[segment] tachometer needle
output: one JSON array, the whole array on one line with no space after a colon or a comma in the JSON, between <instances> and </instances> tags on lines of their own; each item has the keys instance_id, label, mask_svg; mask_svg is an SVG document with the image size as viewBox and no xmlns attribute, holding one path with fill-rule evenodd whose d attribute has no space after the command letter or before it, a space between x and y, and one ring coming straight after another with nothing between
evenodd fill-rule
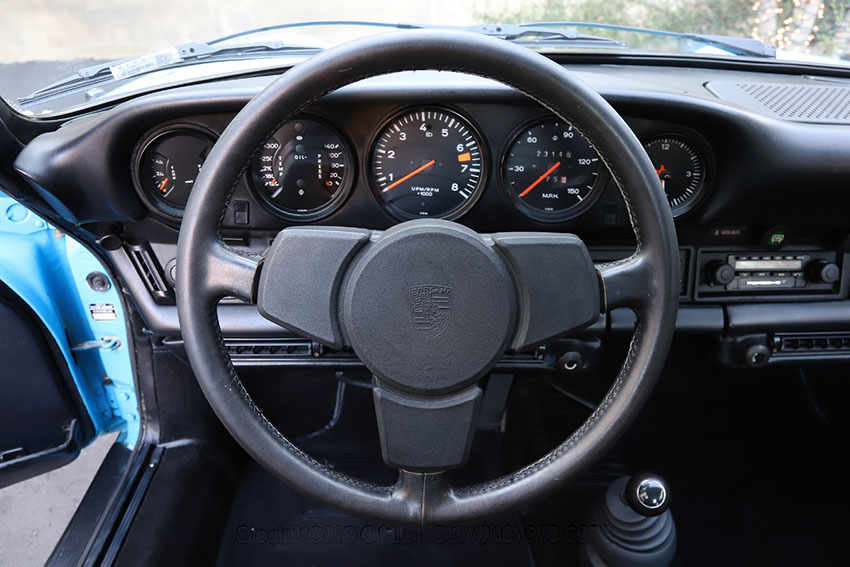
<instances>
[{"instance_id":1,"label":"tachometer needle","mask_svg":"<svg viewBox=\"0 0 850 567\"><path fill-rule=\"evenodd\" d=\"M437 162L433 159L411 172L399 179L395 181L382 190L383 193L390 190L420 173L434 165Z\"/></svg>"},{"instance_id":2,"label":"tachometer needle","mask_svg":"<svg viewBox=\"0 0 850 567\"><path fill-rule=\"evenodd\" d=\"M167 176L163 181L158 188L158 189L161 193L169 181L169 179Z\"/></svg>"},{"instance_id":3,"label":"tachometer needle","mask_svg":"<svg viewBox=\"0 0 850 567\"><path fill-rule=\"evenodd\" d=\"M530 185L523 191L519 195L520 198L524 197L548 176L561 166L561 161L557 162Z\"/></svg>"}]
</instances>

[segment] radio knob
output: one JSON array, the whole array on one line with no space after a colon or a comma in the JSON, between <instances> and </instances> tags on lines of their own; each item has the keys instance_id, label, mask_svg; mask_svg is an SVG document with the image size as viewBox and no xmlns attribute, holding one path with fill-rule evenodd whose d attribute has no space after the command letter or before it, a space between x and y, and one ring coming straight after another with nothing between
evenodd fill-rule
<instances>
[{"instance_id":1,"label":"radio knob","mask_svg":"<svg viewBox=\"0 0 850 567\"><path fill-rule=\"evenodd\" d=\"M810 280L816 283L824 283L829 284L834 283L840 279L840 268L834 263L823 260L816 260L807 265L807 275Z\"/></svg>"},{"instance_id":2,"label":"radio knob","mask_svg":"<svg viewBox=\"0 0 850 567\"><path fill-rule=\"evenodd\" d=\"M735 270L730 264L722 261L713 261L708 266L708 275L710 283L713 283L717 285L727 285L733 281L736 275Z\"/></svg>"}]
</instances>

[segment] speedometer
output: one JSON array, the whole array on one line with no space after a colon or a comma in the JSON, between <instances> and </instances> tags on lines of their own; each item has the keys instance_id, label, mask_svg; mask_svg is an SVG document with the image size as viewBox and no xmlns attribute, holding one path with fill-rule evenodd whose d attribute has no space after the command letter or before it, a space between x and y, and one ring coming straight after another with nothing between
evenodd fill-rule
<instances>
[{"instance_id":1,"label":"speedometer","mask_svg":"<svg viewBox=\"0 0 850 567\"><path fill-rule=\"evenodd\" d=\"M599 192L600 180L599 156L588 141L570 124L556 117L552 117L526 125L517 132L504 158L503 171L504 184L515 205L528 216L541 221L562 221L573 217L590 206Z\"/></svg>"},{"instance_id":2,"label":"speedometer","mask_svg":"<svg viewBox=\"0 0 850 567\"><path fill-rule=\"evenodd\" d=\"M425 107L409 110L390 121L379 133L372 152L371 165L371 178L373 190L378 200L393 215L402 219L410 219L431 217L454 219L464 213L477 199L484 180L484 155L480 138L471 124L457 113L445 109Z\"/></svg>"}]
</instances>

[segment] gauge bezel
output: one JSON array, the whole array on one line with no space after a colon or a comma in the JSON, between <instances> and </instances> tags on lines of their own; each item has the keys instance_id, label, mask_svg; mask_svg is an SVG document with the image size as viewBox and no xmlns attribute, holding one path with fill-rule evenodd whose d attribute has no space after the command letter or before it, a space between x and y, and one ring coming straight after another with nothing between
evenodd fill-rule
<instances>
[{"instance_id":1,"label":"gauge bezel","mask_svg":"<svg viewBox=\"0 0 850 567\"><path fill-rule=\"evenodd\" d=\"M702 204L710 191L714 168L714 159L708 143L696 132L686 132L667 129L663 130L655 130L641 135L639 139L645 151L647 145L663 138L671 138L676 139L688 145L694 150L702 164L704 171L701 184L692 197L683 204L676 207L671 207L671 213L676 221L686 218Z\"/></svg>"},{"instance_id":2,"label":"gauge bezel","mask_svg":"<svg viewBox=\"0 0 850 567\"><path fill-rule=\"evenodd\" d=\"M358 162L350 140L343 130L330 120L322 116L310 112L301 113L284 123L269 138L275 136L285 125L298 120L316 122L329 130L340 139L346 165L346 169L351 168L351 174L345 176L338 192L333 198L320 207L303 212L299 212L284 208L271 199L262 189L256 186L252 169L254 164L254 158L252 158L245 172L245 181L251 193L261 206L271 214L281 219L296 222L310 222L325 218L337 211L349 197L359 173Z\"/></svg>"},{"instance_id":3,"label":"gauge bezel","mask_svg":"<svg viewBox=\"0 0 850 567\"><path fill-rule=\"evenodd\" d=\"M370 142L365 158L364 171L369 192L376 204L395 220L402 221L431 218L447 220L455 220L466 214L479 200L488 181L490 172L490 154L486 139L482 135L479 127L467 114L447 105L437 104L427 104L419 105L415 104L396 109L388 114L378 125L369 138ZM460 206L447 215L431 216L412 215L380 197L380 192L375 180L375 176L372 167L374 157L381 134L397 120L413 111L434 110L450 114L469 129L477 144L481 155L481 175L469 198Z\"/></svg>"},{"instance_id":4,"label":"gauge bezel","mask_svg":"<svg viewBox=\"0 0 850 567\"><path fill-rule=\"evenodd\" d=\"M141 178L142 157L151 145L165 136L181 132L187 132L197 137L206 139L211 147L218 141L218 135L209 129L194 123L182 122L175 122L156 127L144 134L133 150L132 159L132 180L135 191L149 210L163 215L170 220L181 219L183 215L184 207L178 207L164 200L161 195L143 186Z\"/></svg>"},{"instance_id":5,"label":"gauge bezel","mask_svg":"<svg viewBox=\"0 0 850 567\"><path fill-rule=\"evenodd\" d=\"M601 158L597 176L588 197L579 203L563 211L553 212L544 211L521 200L509 185L507 165L510 150L523 131L549 120L560 120L576 128L571 122L551 113L543 113L524 121L514 128L506 139L501 154L499 169L500 186L503 194L515 209L535 221L548 224L565 222L576 218L586 212L597 202L609 180L610 175L607 168ZM598 154L596 148L585 138L593 150Z\"/></svg>"}]
</instances>

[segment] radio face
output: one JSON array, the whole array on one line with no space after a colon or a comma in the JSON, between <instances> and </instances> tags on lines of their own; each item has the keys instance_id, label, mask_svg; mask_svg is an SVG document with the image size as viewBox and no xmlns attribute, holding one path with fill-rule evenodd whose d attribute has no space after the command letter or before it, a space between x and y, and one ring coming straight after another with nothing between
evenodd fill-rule
<instances>
[{"instance_id":1,"label":"radio face","mask_svg":"<svg viewBox=\"0 0 850 567\"><path fill-rule=\"evenodd\" d=\"M779 254L754 251L707 250L703 249L698 252L695 297L697 301L717 300L734 301L739 298L747 301L788 299L805 300L838 298L846 291L841 266L844 255L833 251L821 250L786 251Z\"/></svg>"}]
</instances>

